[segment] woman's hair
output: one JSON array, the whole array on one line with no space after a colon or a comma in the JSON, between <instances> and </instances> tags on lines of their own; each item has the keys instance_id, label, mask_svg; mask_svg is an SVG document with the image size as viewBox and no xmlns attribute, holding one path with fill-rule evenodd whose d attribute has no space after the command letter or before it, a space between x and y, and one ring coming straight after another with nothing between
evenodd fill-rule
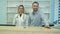
<instances>
[{"instance_id":1,"label":"woman's hair","mask_svg":"<svg viewBox=\"0 0 60 34\"><path fill-rule=\"evenodd\" d=\"M23 5L19 5L18 8L18 14L19 12L19 8L22 7L23 7L23 11L24 10L24 6Z\"/></svg>"}]
</instances>

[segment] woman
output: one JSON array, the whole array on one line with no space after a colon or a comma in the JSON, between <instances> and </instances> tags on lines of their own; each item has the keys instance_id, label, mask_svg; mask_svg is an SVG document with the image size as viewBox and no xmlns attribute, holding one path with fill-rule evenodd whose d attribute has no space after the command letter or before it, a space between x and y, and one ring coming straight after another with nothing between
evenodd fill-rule
<instances>
[{"instance_id":1,"label":"woman","mask_svg":"<svg viewBox=\"0 0 60 34\"><path fill-rule=\"evenodd\" d=\"M24 6L23 5L19 5L18 8L18 14L16 14L14 18L13 23L14 24L17 26L27 26L28 25L27 22L27 16L28 15L24 14Z\"/></svg>"}]
</instances>

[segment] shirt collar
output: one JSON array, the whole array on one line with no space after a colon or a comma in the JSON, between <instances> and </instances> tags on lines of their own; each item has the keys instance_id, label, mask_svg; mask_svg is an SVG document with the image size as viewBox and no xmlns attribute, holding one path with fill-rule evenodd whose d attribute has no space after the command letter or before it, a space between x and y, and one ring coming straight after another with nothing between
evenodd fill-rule
<instances>
[{"instance_id":1,"label":"shirt collar","mask_svg":"<svg viewBox=\"0 0 60 34\"><path fill-rule=\"evenodd\" d=\"M38 14L39 11L33 11L33 14Z\"/></svg>"}]
</instances>

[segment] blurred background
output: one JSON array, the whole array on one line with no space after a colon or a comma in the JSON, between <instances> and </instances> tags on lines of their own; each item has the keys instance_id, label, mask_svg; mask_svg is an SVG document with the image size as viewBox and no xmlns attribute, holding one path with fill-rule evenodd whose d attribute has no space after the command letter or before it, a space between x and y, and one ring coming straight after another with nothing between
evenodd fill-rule
<instances>
[{"instance_id":1,"label":"blurred background","mask_svg":"<svg viewBox=\"0 0 60 34\"><path fill-rule=\"evenodd\" d=\"M58 6L59 0L4 0L0 0L0 24L12 24L14 16L17 12L19 10L17 10L19 5L22 5L23 4L25 8L25 14L29 15L29 14L32 10L32 3L35 1L37 1L39 4L39 9L43 11L43 13L45 16L48 22L48 23L52 23L57 20L58 20Z\"/></svg>"}]
</instances>

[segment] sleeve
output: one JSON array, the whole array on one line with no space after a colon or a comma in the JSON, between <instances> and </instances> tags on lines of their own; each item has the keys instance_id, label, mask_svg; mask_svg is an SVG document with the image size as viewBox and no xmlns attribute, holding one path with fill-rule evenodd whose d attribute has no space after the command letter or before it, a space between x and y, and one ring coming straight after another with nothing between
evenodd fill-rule
<instances>
[{"instance_id":1,"label":"sleeve","mask_svg":"<svg viewBox=\"0 0 60 34\"><path fill-rule=\"evenodd\" d=\"M28 26L28 17L29 16L25 15L25 17L24 21L25 19L24 24L26 26Z\"/></svg>"},{"instance_id":2,"label":"sleeve","mask_svg":"<svg viewBox=\"0 0 60 34\"><path fill-rule=\"evenodd\" d=\"M47 20L45 15L41 12L40 13L41 17L45 26L49 26L49 24Z\"/></svg>"},{"instance_id":3,"label":"sleeve","mask_svg":"<svg viewBox=\"0 0 60 34\"><path fill-rule=\"evenodd\" d=\"M28 21L28 26L30 26L31 22L31 18L29 14Z\"/></svg>"}]
</instances>

